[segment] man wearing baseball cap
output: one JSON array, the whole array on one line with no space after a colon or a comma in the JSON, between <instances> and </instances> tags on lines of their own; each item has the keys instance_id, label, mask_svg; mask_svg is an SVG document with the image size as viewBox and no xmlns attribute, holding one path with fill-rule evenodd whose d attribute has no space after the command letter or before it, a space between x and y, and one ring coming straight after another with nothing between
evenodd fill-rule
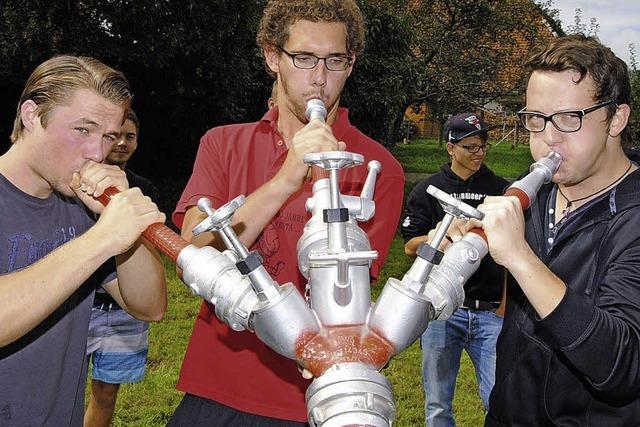
<instances>
[{"instance_id":1,"label":"man wearing baseball cap","mask_svg":"<svg viewBox=\"0 0 640 427\"><path fill-rule=\"evenodd\" d=\"M506 275L504 270L488 256L483 259L479 269L465 284L465 304L447 320L432 321L421 337L421 345L423 352L423 381L426 397L426 426L454 426L452 403L462 350L466 350L474 363L481 397L486 411L495 375L496 341L502 325L502 317L497 312ZM445 215L438 201L426 192L428 186L433 185L454 197L474 207L479 206L487 195L502 195L509 182L495 175L483 162L491 146L488 142L488 126L481 118L472 113L464 113L451 117L444 125L444 136L451 162L444 164L439 172L418 183L409 196L401 230L405 241L405 254L415 258L418 246L427 239L427 235Z\"/></svg>"}]
</instances>

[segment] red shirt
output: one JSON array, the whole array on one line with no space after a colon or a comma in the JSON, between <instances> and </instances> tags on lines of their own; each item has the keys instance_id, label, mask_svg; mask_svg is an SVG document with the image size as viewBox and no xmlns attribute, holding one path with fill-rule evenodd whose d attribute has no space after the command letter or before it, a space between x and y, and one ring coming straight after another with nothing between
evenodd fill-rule
<instances>
[{"instance_id":1,"label":"red shirt","mask_svg":"<svg viewBox=\"0 0 640 427\"><path fill-rule=\"evenodd\" d=\"M297 369L295 362L277 354L260 341L253 333L233 331L217 319L212 305L203 301L184 359L177 388L185 392L213 400L241 411L276 418L303 422L307 420L304 397L309 381L303 379ZM216 209L240 194L249 195L273 177L280 170L288 151L285 142L277 130L278 109L273 107L259 122L224 126L211 129L201 139L192 175L173 214L173 222L181 228L186 210L195 205L200 197L209 197ZM368 222L358 224L368 235L373 249L378 251L380 257L372 264L371 275L375 278L383 264L398 224L404 188L404 175L401 166L386 149L357 130L348 120L348 110L340 108L332 129L336 138L346 143L348 151L363 154L366 161L377 160L383 165L375 187L376 215ZM305 202L311 195L312 183L305 183L299 191L291 196L265 228L251 249L260 252L265 268L280 285L292 281L302 293L306 280L298 271L296 245L310 214L305 211ZM342 194L359 195L368 172L365 165L341 170L340 177Z\"/></svg>"}]
</instances>

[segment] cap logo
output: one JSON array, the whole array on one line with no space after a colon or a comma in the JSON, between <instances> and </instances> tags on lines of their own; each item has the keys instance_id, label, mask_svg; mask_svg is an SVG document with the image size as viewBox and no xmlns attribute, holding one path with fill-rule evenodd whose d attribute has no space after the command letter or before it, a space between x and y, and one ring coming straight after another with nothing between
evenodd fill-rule
<instances>
[{"instance_id":1,"label":"cap logo","mask_svg":"<svg viewBox=\"0 0 640 427\"><path fill-rule=\"evenodd\" d=\"M463 120L465 120L467 122L471 125L476 127L479 130L481 130L481 126L480 121L475 115L471 115Z\"/></svg>"}]
</instances>

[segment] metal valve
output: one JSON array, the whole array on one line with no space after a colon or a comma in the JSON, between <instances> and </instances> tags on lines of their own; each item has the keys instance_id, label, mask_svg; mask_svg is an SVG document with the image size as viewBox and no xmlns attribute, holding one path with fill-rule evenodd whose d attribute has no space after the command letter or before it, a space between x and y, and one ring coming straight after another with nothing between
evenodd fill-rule
<instances>
[{"instance_id":1,"label":"metal valve","mask_svg":"<svg viewBox=\"0 0 640 427\"><path fill-rule=\"evenodd\" d=\"M329 151L331 152L312 153L304 155L304 162L307 164L319 167L326 170L335 170L344 168L357 166L363 164L364 158L361 154L344 151Z\"/></svg>"},{"instance_id":2,"label":"metal valve","mask_svg":"<svg viewBox=\"0 0 640 427\"><path fill-rule=\"evenodd\" d=\"M412 266L405 276L409 278L413 281L412 287L417 292L421 293L434 266L440 263L444 255L438 248L454 218L463 218L467 219L474 218L481 220L484 218L484 214L478 210L431 185L427 188L427 192L439 201L445 211L445 215L436 231L432 240L428 243L424 242L420 244L417 250L417 257Z\"/></svg>"},{"instance_id":3,"label":"metal valve","mask_svg":"<svg viewBox=\"0 0 640 427\"><path fill-rule=\"evenodd\" d=\"M440 203L445 212L445 216L437 230L430 244L432 248L438 248L448 229L454 218L469 219L474 218L480 220L484 219L484 214L480 211L442 191L433 185L429 185L426 192L436 198Z\"/></svg>"},{"instance_id":4,"label":"metal valve","mask_svg":"<svg viewBox=\"0 0 640 427\"><path fill-rule=\"evenodd\" d=\"M432 185L427 188L427 192L438 200L446 213L458 218L468 218L466 219L474 218L480 220L484 219L484 214L480 211L465 203L455 198L443 191Z\"/></svg>"},{"instance_id":5,"label":"metal valve","mask_svg":"<svg viewBox=\"0 0 640 427\"><path fill-rule=\"evenodd\" d=\"M207 198L200 198L197 205L199 210L209 215L206 219L193 228L192 233L195 236L208 231L218 231L227 247L234 250L242 260L249 255L248 250L240 241L231 225L233 215L238 208L244 204L245 200L244 196L240 195L216 210L213 209L211 201Z\"/></svg>"},{"instance_id":6,"label":"metal valve","mask_svg":"<svg viewBox=\"0 0 640 427\"><path fill-rule=\"evenodd\" d=\"M207 214L208 218L204 220L191 231L195 235L208 231L217 231L222 238L227 248L231 249L236 253L238 260L236 267L241 274L249 276L251 283L260 301L267 301L271 299L277 298L279 294L277 285L264 269L261 258L256 251L250 252L240 240L231 225L233 216L237 209L244 204L246 199L242 194L224 205L219 210L213 210L210 199L202 198L198 200L198 208Z\"/></svg>"},{"instance_id":7,"label":"metal valve","mask_svg":"<svg viewBox=\"0 0 640 427\"><path fill-rule=\"evenodd\" d=\"M361 198L368 200L373 200L374 191L377 177L382 168L382 166L380 162L376 160L371 160L367 166L369 171L362 190L361 194Z\"/></svg>"},{"instance_id":8,"label":"metal valve","mask_svg":"<svg viewBox=\"0 0 640 427\"><path fill-rule=\"evenodd\" d=\"M376 160L373 160L368 163L368 173L359 198L357 198L359 203L359 208L356 212L355 219L359 221L368 221L375 215L375 203L373 199L377 176L381 172L382 166L380 162Z\"/></svg>"},{"instance_id":9,"label":"metal valve","mask_svg":"<svg viewBox=\"0 0 640 427\"><path fill-rule=\"evenodd\" d=\"M304 155L304 163L318 167L330 171L330 182L331 208L336 209L340 208L340 201L339 186L338 171L341 169L361 165L364 161L364 157L360 154L343 151L331 151L333 152L312 153Z\"/></svg>"}]
</instances>

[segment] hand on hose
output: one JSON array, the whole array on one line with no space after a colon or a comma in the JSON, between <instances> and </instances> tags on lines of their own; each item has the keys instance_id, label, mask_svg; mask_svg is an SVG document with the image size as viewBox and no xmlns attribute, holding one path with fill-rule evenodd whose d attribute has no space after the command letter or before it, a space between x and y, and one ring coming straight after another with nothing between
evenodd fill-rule
<instances>
[{"instance_id":1,"label":"hand on hose","mask_svg":"<svg viewBox=\"0 0 640 427\"><path fill-rule=\"evenodd\" d=\"M454 219L446 233L445 236L440 243L438 249L443 252L453 243L461 239L466 232L469 221L466 219L462 219L454 218ZM433 239L442 222L441 221L437 223L435 228L429 231L426 242L430 243Z\"/></svg>"},{"instance_id":2,"label":"hand on hose","mask_svg":"<svg viewBox=\"0 0 640 427\"><path fill-rule=\"evenodd\" d=\"M139 188L133 188L121 192L112 197L108 205L103 211L95 226L90 230L91 234L97 236L98 241L107 245L111 254L115 255L123 253L133 245L147 227L154 223L161 223L165 221L165 216L149 198L143 195Z\"/></svg>"},{"instance_id":3,"label":"hand on hose","mask_svg":"<svg viewBox=\"0 0 640 427\"><path fill-rule=\"evenodd\" d=\"M74 173L71 182L69 186L75 193L80 200L94 213L101 214L104 209L104 205L94 198L102 195L107 188L114 187L121 191L126 191L129 187L125 172L115 165L108 165L91 161L87 161L82 167L79 172Z\"/></svg>"},{"instance_id":4,"label":"hand on hose","mask_svg":"<svg viewBox=\"0 0 640 427\"><path fill-rule=\"evenodd\" d=\"M345 143L336 139L333 134L330 126L319 120L313 120L295 134L289 148L287 156L282 167L276 176L277 179L281 180L283 188L292 194L300 188L307 175L309 166L304 163L304 155L312 153L343 150L347 147Z\"/></svg>"}]
</instances>

